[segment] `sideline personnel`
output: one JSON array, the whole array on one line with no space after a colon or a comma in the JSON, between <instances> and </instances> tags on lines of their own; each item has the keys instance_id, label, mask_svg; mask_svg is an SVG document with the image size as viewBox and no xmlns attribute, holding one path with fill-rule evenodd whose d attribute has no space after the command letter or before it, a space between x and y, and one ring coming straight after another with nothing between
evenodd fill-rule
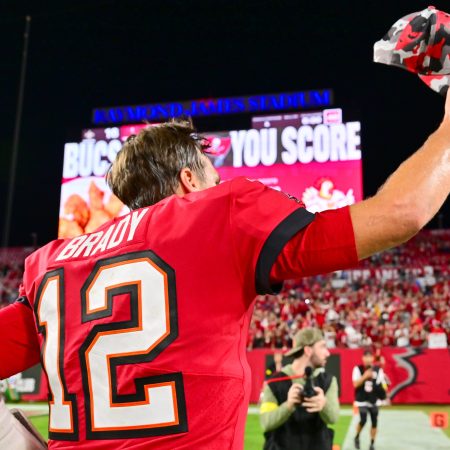
<instances>
[{"instance_id":1,"label":"sideline personnel","mask_svg":"<svg viewBox=\"0 0 450 450\"><path fill-rule=\"evenodd\" d=\"M326 426L337 421L339 414L338 385L335 377L325 372L324 367L330 354L327 348L323 333L318 328L306 328L299 331L294 338L294 348L285 355L294 357L293 363L284 366L280 372L274 374L268 381L263 390L260 411L260 422L265 432L265 450L283 449L288 450L331 450L333 442L333 431ZM312 378L316 395L306 398L306 379L304 375L308 367L313 369Z\"/></svg>"}]
</instances>

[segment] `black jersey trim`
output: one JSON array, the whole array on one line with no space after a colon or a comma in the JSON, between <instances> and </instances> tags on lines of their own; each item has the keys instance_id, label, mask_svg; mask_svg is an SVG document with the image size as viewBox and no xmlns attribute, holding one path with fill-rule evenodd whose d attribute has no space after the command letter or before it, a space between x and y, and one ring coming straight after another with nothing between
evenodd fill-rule
<instances>
[{"instance_id":1,"label":"black jersey trim","mask_svg":"<svg viewBox=\"0 0 450 450\"><path fill-rule=\"evenodd\" d=\"M33 309L27 297L25 296L21 296L16 299L15 303L20 303L27 307L31 309Z\"/></svg>"},{"instance_id":2,"label":"black jersey trim","mask_svg":"<svg viewBox=\"0 0 450 450\"><path fill-rule=\"evenodd\" d=\"M314 220L315 215L309 212L304 208L298 208L279 223L266 240L262 248L256 265L255 276L255 285L257 294L278 294L281 290L283 284L271 285L270 280L270 274L272 267L283 248L292 237L299 231L305 227Z\"/></svg>"}]
</instances>

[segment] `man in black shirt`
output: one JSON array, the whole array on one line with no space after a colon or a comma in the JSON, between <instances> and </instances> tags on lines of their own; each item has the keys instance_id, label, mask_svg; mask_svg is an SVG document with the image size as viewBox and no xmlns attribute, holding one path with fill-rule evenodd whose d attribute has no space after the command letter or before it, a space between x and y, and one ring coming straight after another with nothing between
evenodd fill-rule
<instances>
[{"instance_id":1,"label":"man in black shirt","mask_svg":"<svg viewBox=\"0 0 450 450\"><path fill-rule=\"evenodd\" d=\"M377 431L378 407L382 400L386 399L386 383L384 373L381 367L374 365L374 356L371 350L364 351L362 360L363 364L354 367L352 375L353 384L355 389L355 405L359 407L360 421L357 426L357 432L354 441L356 449L360 449L360 434L366 422L369 413L371 420L371 426L370 435L371 439L370 450L375 450L374 444Z\"/></svg>"}]
</instances>

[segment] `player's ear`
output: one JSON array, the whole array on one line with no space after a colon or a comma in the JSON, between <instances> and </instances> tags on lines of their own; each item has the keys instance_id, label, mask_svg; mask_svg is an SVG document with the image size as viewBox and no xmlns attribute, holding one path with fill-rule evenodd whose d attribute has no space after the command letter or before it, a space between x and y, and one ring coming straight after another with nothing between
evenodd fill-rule
<instances>
[{"instance_id":1,"label":"player's ear","mask_svg":"<svg viewBox=\"0 0 450 450\"><path fill-rule=\"evenodd\" d=\"M179 189L181 192L176 193L183 195L192 192L200 190L200 185L198 176L190 168L186 167L180 171L179 178L180 184Z\"/></svg>"}]
</instances>

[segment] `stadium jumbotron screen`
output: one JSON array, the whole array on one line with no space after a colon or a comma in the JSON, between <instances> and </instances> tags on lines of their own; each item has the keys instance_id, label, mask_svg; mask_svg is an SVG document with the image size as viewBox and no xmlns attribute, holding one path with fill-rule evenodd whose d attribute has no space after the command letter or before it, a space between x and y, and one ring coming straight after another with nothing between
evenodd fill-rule
<instances>
[{"instance_id":1,"label":"stadium jumbotron screen","mask_svg":"<svg viewBox=\"0 0 450 450\"><path fill-rule=\"evenodd\" d=\"M273 188L281 190L302 200L311 213L341 207L362 199L361 125L359 121L344 122L342 110L337 108L314 112L281 114L252 118L252 126L248 129L201 133L211 142L210 158L220 174L223 181L239 176L256 179ZM92 231L108 220L127 212L127 208L109 191L104 178L106 171L127 138L132 134L137 134L146 124L83 130L81 142L65 144L58 238L72 237Z\"/></svg>"}]
</instances>

